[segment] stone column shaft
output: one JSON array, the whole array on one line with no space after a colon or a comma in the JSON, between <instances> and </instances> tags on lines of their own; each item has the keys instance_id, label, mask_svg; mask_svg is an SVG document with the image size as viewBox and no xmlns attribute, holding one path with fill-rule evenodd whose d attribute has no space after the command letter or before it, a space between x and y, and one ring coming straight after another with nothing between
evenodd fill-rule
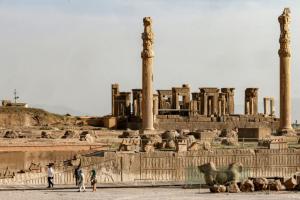
<instances>
[{"instance_id":1,"label":"stone column shaft","mask_svg":"<svg viewBox=\"0 0 300 200\"><path fill-rule=\"evenodd\" d=\"M292 120L291 117L291 90L290 86L291 82L290 77L290 58L288 57L281 57L280 60L280 128L283 129L292 129L291 124Z\"/></svg>"},{"instance_id":2,"label":"stone column shaft","mask_svg":"<svg viewBox=\"0 0 300 200\"><path fill-rule=\"evenodd\" d=\"M282 134L293 132L293 129L291 125L292 121L291 116L291 83L290 60L291 55L290 44L290 33L289 29L290 19L290 8L285 8L283 12L279 17L278 20L280 24L280 30L281 32L279 41L280 45L280 48L278 52L280 59L280 126L279 130Z\"/></svg>"},{"instance_id":3,"label":"stone column shaft","mask_svg":"<svg viewBox=\"0 0 300 200\"><path fill-rule=\"evenodd\" d=\"M146 17L143 19L144 27L144 32L142 33L143 45L143 50L141 54L142 60L142 129L145 130L152 130L154 129L153 122L154 120L153 113L153 61L154 53L152 48L154 37L154 35L152 31L152 20L150 17Z\"/></svg>"}]
</instances>

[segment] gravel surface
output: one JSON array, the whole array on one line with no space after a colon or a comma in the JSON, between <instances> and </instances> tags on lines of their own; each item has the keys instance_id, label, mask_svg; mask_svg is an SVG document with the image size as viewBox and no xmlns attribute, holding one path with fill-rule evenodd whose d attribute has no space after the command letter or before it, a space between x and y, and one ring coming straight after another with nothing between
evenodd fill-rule
<instances>
[{"instance_id":1,"label":"gravel surface","mask_svg":"<svg viewBox=\"0 0 300 200\"><path fill-rule=\"evenodd\" d=\"M260 200L300 200L300 192L271 192L269 195L263 192L247 193L229 194L225 193L221 194L215 194L209 193L207 189L202 189L201 191L198 189L186 189L170 187L171 188L113 188L99 189L94 193L89 189L85 192L80 193L73 189L40 190L8 191L0 191L0 199L3 200L62 200L81 200L86 199L97 200L101 199L110 200L125 200L130 199L135 200L139 200L143 199L148 200L191 200L195 199L200 200L212 200L216 199L218 200L222 199L229 200L251 200L255 199Z\"/></svg>"}]
</instances>

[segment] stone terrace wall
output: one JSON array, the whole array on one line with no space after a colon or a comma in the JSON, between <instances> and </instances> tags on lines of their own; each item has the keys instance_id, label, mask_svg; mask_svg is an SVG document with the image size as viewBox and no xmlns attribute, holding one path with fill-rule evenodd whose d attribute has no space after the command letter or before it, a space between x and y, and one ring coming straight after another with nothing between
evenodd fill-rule
<instances>
[{"instance_id":1,"label":"stone terrace wall","mask_svg":"<svg viewBox=\"0 0 300 200\"><path fill-rule=\"evenodd\" d=\"M155 125L155 128L164 130L179 129L187 129L191 130L202 129L219 129L236 128L234 127L241 128L251 128L264 127L268 127L274 130L278 129L279 125L279 121L277 118L265 117L258 115L253 116L237 115L229 116L225 116L221 118L212 117L205 117L201 116L195 117L184 117L168 115L162 115L157 117Z\"/></svg>"},{"instance_id":2,"label":"stone terrace wall","mask_svg":"<svg viewBox=\"0 0 300 200\"><path fill-rule=\"evenodd\" d=\"M198 166L210 162L214 162L219 169L227 168L229 164L236 162L241 162L244 167L242 178L253 177L269 177L276 176L289 177L300 171L300 150L294 149L273 150L265 149L217 149L219 150L207 151L181 152L182 153L170 152L136 153L120 152L113 152L107 153L102 157L87 157L83 158L82 163L83 169L86 174L87 182L89 178L88 174L93 167L97 172L97 178L99 183L129 183L136 184L140 182L166 182L187 184L190 183L204 183L203 177L198 170ZM0 179L0 184L25 184L29 185L42 184L46 184L46 172L42 173L35 173L19 174L13 179ZM73 167L56 169L55 184L74 184Z\"/></svg>"}]
</instances>

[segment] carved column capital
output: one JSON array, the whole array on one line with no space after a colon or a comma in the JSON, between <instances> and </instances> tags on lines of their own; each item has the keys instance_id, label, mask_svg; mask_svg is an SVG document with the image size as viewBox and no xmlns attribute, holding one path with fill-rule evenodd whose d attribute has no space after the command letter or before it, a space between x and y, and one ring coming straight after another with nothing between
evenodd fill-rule
<instances>
[{"instance_id":1,"label":"carved column capital","mask_svg":"<svg viewBox=\"0 0 300 200\"><path fill-rule=\"evenodd\" d=\"M280 44L280 48L278 52L279 56L282 57L289 57L291 56L290 41L290 32L289 27L291 19L290 16L290 10L289 8L285 8L283 12L278 18L278 20L280 24L280 32L281 30L279 42Z\"/></svg>"},{"instance_id":2,"label":"carved column capital","mask_svg":"<svg viewBox=\"0 0 300 200\"><path fill-rule=\"evenodd\" d=\"M154 33L152 31L152 19L150 17L146 17L143 19L144 27L144 32L142 33L142 37L141 37L143 41L143 51L141 53L141 57L144 58L150 58L154 57L153 45L154 41Z\"/></svg>"}]
</instances>

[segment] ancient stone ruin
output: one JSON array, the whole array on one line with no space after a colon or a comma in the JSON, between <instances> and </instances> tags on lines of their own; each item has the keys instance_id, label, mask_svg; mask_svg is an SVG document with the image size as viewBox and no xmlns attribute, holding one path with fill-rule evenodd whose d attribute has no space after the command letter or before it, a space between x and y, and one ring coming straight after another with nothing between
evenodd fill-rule
<instances>
[{"instance_id":1,"label":"ancient stone ruin","mask_svg":"<svg viewBox=\"0 0 300 200\"><path fill-rule=\"evenodd\" d=\"M0 184L11 185L38 185L45 184L47 180L47 165L53 165L56 172L55 176L56 184L75 184L74 170L81 168L86 174L92 169L97 170L97 178L101 184L121 184L136 185L140 183L163 183L187 185L191 184L208 186L211 192L218 193L227 192L232 193L271 190L277 191L286 190L292 191L300 189L300 131L291 127L290 40L289 26L290 20L290 10L285 8L279 19L281 33L279 54L280 60L280 119L275 116L275 98L268 96L263 98L264 110L261 114L258 109L260 100L258 88L250 87L244 90L244 114L238 114L235 110L235 88L229 87L216 88L202 86L195 90L188 84L154 91L153 84L154 34L152 28L153 22L150 17L144 17L143 22L144 31L141 36L143 48L141 53L142 63L142 86L125 92L121 91L117 83L111 84L111 114L103 117L77 117L68 115L60 116L34 109L16 108L9 110L11 106L5 104L0 110L6 109L7 114L0 132ZM12 122L12 118L20 119L18 123Z\"/></svg>"}]
</instances>

